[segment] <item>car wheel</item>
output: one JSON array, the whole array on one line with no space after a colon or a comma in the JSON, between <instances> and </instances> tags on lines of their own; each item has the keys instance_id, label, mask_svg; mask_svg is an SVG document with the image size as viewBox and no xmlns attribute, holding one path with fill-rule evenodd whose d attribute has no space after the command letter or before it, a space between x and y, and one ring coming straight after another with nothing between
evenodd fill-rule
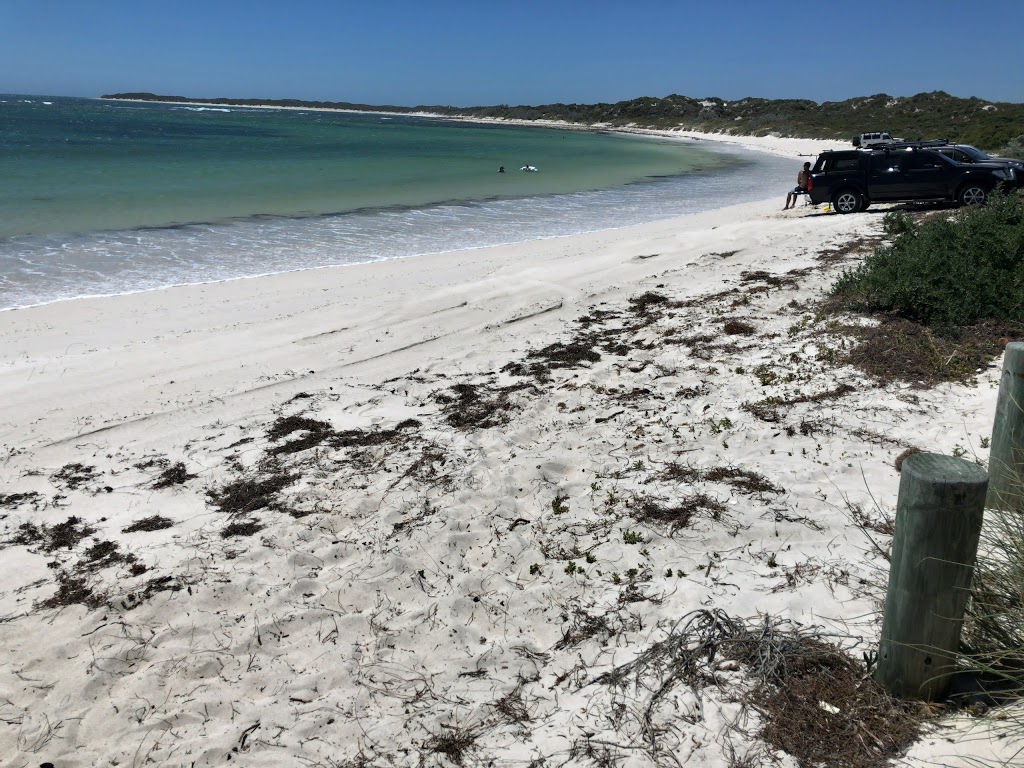
<instances>
[{"instance_id":1,"label":"car wheel","mask_svg":"<svg viewBox=\"0 0 1024 768\"><path fill-rule=\"evenodd\" d=\"M832 202L832 206L834 210L841 214L847 214L855 212L860 209L861 204L861 196L854 190L847 189L837 192L833 197Z\"/></svg>"},{"instance_id":2,"label":"car wheel","mask_svg":"<svg viewBox=\"0 0 1024 768\"><path fill-rule=\"evenodd\" d=\"M969 183L962 188L958 194L958 202L964 206L976 206L983 205L987 198L988 193L987 189L977 184L973 184Z\"/></svg>"},{"instance_id":3,"label":"car wheel","mask_svg":"<svg viewBox=\"0 0 1024 768\"><path fill-rule=\"evenodd\" d=\"M871 201L866 197L861 197L860 206L858 210L862 212L867 210L871 204Z\"/></svg>"}]
</instances>

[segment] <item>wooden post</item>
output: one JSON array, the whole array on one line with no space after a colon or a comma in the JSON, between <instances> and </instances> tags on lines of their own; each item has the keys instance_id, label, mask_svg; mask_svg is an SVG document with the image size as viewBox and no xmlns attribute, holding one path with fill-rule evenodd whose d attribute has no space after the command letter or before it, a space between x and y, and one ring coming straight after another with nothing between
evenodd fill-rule
<instances>
[{"instance_id":1,"label":"wooden post","mask_svg":"<svg viewBox=\"0 0 1024 768\"><path fill-rule=\"evenodd\" d=\"M989 466L989 488L986 503L987 508L1024 513L1024 342L1013 342L1006 345L996 411L992 433Z\"/></svg>"},{"instance_id":2,"label":"wooden post","mask_svg":"<svg viewBox=\"0 0 1024 768\"><path fill-rule=\"evenodd\" d=\"M924 453L910 455L902 464L889 582L875 679L894 696L932 701L940 699L947 693L959 643L961 626L968 598L981 528L988 474L976 464L954 457Z\"/></svg>"}]
</instances>

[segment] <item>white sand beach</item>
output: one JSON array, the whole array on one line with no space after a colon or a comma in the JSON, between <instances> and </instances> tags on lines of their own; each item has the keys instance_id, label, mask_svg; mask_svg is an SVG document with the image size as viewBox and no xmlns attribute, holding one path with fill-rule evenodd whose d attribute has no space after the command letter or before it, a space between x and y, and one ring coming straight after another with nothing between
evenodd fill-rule
<instances>
[{"instance_id":1,"label":"white sand beach","mask_svg":"<svg viewBox=\"0 0 1024 768\"><path fill-rule=\"evenodd\" d=\"M796 760L758 741L758 713L743 704L744 670L731 659L710 659L704 687L665 683L664 670L627 668L695 611L720 611L739 620L773 616L830 635L857 659L877 646L887 565L857 523L879 526L894 510L899 477L893 461L908 447L987 460L999 365L978 371L976 385L880 385L839 361L847 341L838 328L816 321L812 305L881 233L882 214L829 215L809 206L781 212L790 179L780 179L778 198L651 224L552 240L56 304L0 313L0 646L0 755L7 766L116 766L740 765L742 755L796 767ZM959 730L940 720L901 765L976 765L1016 751L975 724ZM794 156L818 152L819 142L773 139L745 143Z\"/></svg>"}]
</instances>

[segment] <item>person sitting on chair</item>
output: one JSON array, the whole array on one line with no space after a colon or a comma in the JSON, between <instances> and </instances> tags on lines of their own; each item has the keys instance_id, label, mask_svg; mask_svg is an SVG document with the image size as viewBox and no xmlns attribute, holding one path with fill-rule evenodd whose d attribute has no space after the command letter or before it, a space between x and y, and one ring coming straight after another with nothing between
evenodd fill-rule
<instances>
[{"instance_id":1,"label":"person sitting on chair","mask_svg":"<svg viewBox=\"0 0 1024 768\"><path fill-rule=\"evenodd\" d=\"M795 208L797 199L801 195L807 194L810 175L810 169L811 165L809 162L805 162L802 169L798 174L796 188L787 194L786 204L783 210L787 210L792 207Z\"/></svg>"}]
</instances>

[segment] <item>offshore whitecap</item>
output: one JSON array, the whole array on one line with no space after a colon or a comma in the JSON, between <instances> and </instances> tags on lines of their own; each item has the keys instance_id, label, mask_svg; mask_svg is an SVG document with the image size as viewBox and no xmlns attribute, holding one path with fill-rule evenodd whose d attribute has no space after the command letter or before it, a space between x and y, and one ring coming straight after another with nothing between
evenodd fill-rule
<instances>
[{"instance_id":1,"label":"offshore whitecap","mask_svg":"<svg viewBox=\"0 0 1024 768\"><path fill-rule=\"evenodd\" d=\"M31 97L5 97L0 106L0 168L8 180L0 204L10 214L0 221L0 310L80 297L116 294L320 267L344 265L559 236L642 223L772 196L791 171L792 161L736 149L698 146L683 142L544 129L454 124L412 117L131 104ZM519 161L540 167L540 173L519 173Z\"/></svg>"}]
</instances>

